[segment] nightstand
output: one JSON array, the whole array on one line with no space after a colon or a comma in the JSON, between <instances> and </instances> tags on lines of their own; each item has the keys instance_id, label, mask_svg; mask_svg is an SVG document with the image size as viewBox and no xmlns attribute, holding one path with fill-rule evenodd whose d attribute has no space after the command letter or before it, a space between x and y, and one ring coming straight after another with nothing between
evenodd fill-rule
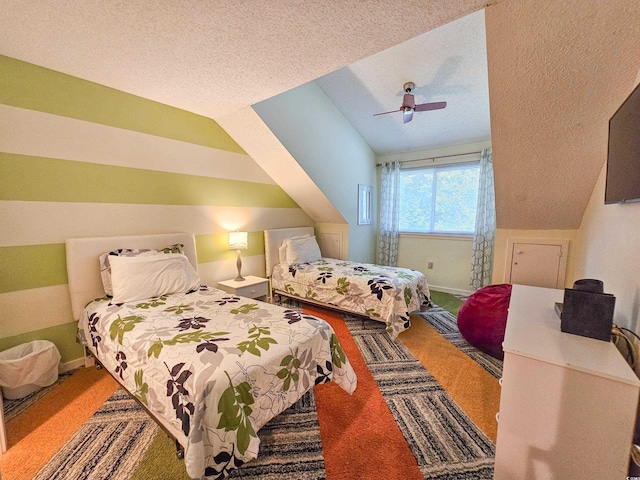
<instances>
[{"instance_id":1,"label":"nightstand","mask_svg":"<svg viewBox=\"0 0 640 480\"><path fill-rule=\"evenodd\" d=\"M218 288L228 293L236 295L257 299L266 300L268 293L268 279L249 275L250 276L245 276L243 281L228 280L222 281L218 283Z\"/></svg>"}]
</instances>

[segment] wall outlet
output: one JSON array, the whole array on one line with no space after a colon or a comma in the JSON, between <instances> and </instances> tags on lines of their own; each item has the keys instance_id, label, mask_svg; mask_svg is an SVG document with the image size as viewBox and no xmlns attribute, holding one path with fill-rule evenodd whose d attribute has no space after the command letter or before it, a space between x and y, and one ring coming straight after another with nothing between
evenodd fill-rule
<instances>
[{"instance_id":1,"label":"wall outlet","mask_svg":"<svg viewBox=\"0 0 640 480\"><path fill-rule=\"evenodd\" d=\"M427 264L427 268L429 269L433 269L433 262L428 262Z\"/></svg>"}]
</instances>

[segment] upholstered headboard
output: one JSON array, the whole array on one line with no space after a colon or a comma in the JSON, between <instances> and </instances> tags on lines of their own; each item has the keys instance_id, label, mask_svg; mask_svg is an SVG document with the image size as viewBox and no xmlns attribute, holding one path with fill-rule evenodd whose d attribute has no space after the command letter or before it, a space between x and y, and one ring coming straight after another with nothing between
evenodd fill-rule
<instances>
[{"instance_id":1,"label":"upholstered headboard","mask_svg":"<svg viewBox=\"0 0 640 480\"><path fill-rule=\"evenodd\" d=\"M289 228L266 230L264 231L265 251L265 255L266 273L267 277L271 277L272 270L275 265L279 264L279 247L285 239L306 234L314 235L314 227L296 227L294 228Z\"/></svg>"},{"instance_id":2,"label":"upholstered headboard","mask_svg":"<svg viewBox=\"0 0 640 480\"><path fill-rule=\"evenodd\" d=\"M73 238L66 241L66 261L71 303L74 319L79 319L85 305L94 299L105 295L100 274L99 256L103 253L118 249L139 249L144 248L161 249L177 243L184 244L184 253L197 271L198 266L194 235L189 233L171 233L164 234L106 237Z\"/></svg>"}]
</instances>

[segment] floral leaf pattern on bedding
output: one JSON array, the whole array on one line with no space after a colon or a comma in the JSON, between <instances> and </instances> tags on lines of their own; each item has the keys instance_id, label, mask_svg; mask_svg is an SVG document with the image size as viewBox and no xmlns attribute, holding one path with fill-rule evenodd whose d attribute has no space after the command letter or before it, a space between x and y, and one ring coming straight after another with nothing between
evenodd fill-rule
<instances>
[{"instance_id":1,"label":"floral leaf pattern on bedding","mask_svg":"<svg viewBox=\"0 0 640 480\"><path fill-rule=\"evenodd\" d=\"M142 302L114 304L108 299L98 299L87 306L79 323L80 337L87 339L87 347L114 377L148 408L185 448L185 466L191 478L200 478L204 473L220 480L231 470L256 457L259 445L259 429L272 418L293 404L310 388L317 384L333 381L350 393L356 388L356 377L331 327L325 322L313 316L269 304L231 295L214 288L203 287L192 293L168 295L161 303L151 299Z\"/></svg>"},{"instance_id":2,"label":"floral leaf pattern on bedding","mask_svg":"<svg viewBox=\"0 0 640 480\"><path fill-rule=\"evenodd\" d=\"M255 304L246 304L242 305L238 308L229 311L233 314L246 314L252 311L252 310L256 310L258 309L258 305L254 303Z\"/></svg>"},{"instance_id":3,"label":"floral leaf pattern on bedding","mask_svg":"<svg viewBox=\"0 0 640 480\"><path fill-rule=\"evenodd\" d=\"M224 335L230 332L218 332L196 331L194 332L182 333L174 336L173 338L166 340L158 340L152 344L147 354L149 357L153 356L158 359L165 345L172 346L178 344L202 342L206 340L210 340L221 335Z\"/></svg>"},{"instance_id":4,"label":"floral leaf pattern on bedding","mask_svg":"<svg viewBox=\"0 0 640 480\"><path fill-rule=\"evenodd\" d=\"M378 277L368 281L367 284L370 289L372 294L376 296L378 300L382 300L383 292L385 290L389 290L394 288L390 283L388 279L382 277Z\"/></svg>"},{"instance_id":5,"label":"floral leaf pattern on bedding","mask_svg":"<svg viewBox=\"0 0 640 480\"><path fill-rule=\"evenodd\" d=\"M147 395L149 388L148 384L144 382L143 378L144 374L143 370L137 370L134 375L135 386L135 390L132 395L139 400L139 401L145 405L148 405L147 400Z\"/></svg>"},{"instance_id":6,"label":"floral leaf pattern on bedding","mask_svg":"<svg viewBox=\"0 0 640 480\"><path fill-rule=\"evenodd\" d=\"M175 306L169 307L164 311L179 315L183 314L186 311L190 311L194 309L191 306L187 305L179 305Z\"/></svg>"},{"instance_id":7,"label":"floral leaf pattern on bedding","mask_svg":"<svg viewBox=\"0 0 640 480\"><path fill-rule=\"evenodd\" d=\"M284 313L284 317L290 325L291 324L301 321L302 319L313 320L316 318L311 315L307 314L295 310L291 310L287 309Z\"/></svg>"},{"instance_id":8,"label":"floral leaf pattern on bedding","mask_svg":"<svg viewBox=\"0 0 640 480\"><path fill-rule=\"evenodd\" d=\"M179 331L184 331L190 329L200 329L205 328L206 323L211 320L204 317L195 316L192 318L185 318L180 320L177 327ZM176 310L176 313L179 314L183 312L183 310Z\"/></svg>"},{"instance_id":9,"label":"floral leaf pattern on bedding","mask_svg":"<svg viewBox=\"0 0 640 480\"><path fill-rule=\"evenodd\" d=\"M324 368L318 363L317 368L318 376L316 377L315 384L317 385L325 383L330 381L330 377L332 372L333 366L331 362L327 361Z\"/></svg>"},{"instance_id":10,"label":"floral leaf pattern on bedding","mask_svg":"<svg viewBox=\"0 0 640 480\"><path fill-rule=\"evenodd\" d=\"M218 412L221 416L217 428L223 428L227 432L234 430L237 432L237 447L240 454L245 453L252 437L258 438L249 419L249 417L253 411L250 405L254 404L255 400L251 394L251 388L247 381L234 386L229 374L225 371L227 377L229 382L229 386L222 394L218 406Z\"/></svg>"},{"instance_id":11,"label":"floral leaf pattern on bedding","mask_svg":"<svg viewBox=\"0 0 640 480\"><path fill-rule=\"evenodd\" d=\"M194 404L190 400L189 392L184 385L193 372L187 369L183 370L185 363L180 363L170 368L167 366L171 378L167 381L167 396L171 398L173 407L176 413L176 418L181 421L182 430L185 436L189 435L191 427L190 423L191 417L195 410Z\"/></svg>"},{"instance_id":12,"label":"floral leaf pattern on bedding","mask_svg":"<svg viewBox=\"0 0 640 480\"><path fill-rule=\"evenodd\" d=\"M115 373L120 376L121 379L123 379L124 372L128 367L128 365L126 359L126 355L123 351L118 351L116 354L115 359L116 365L115 369Z\"/></svg>"},{"instance_id":13,"label":"floral leaf pattern on bedding","mask_svg":"<svg viewBox=\"0 0 640 480\"><path fill-rule=\"evenodd\" d=\"M345 295L348 291L348 290L350 283L346 277L342 277L337 280L336 292L342 295Z\"/></svg>"},{"instance_id":14,"label":"floral leaf pattern on bedding","mask_svg":"<svg viewBox=\"0 0 640 480\"><path fill-rule=\"evenodd\" d=\"M292 381L297 382L299 379L299 375L297 372L302 364L301 360L297 356L298 353L296 349L295 354L285 356L279 364L284 367L277 372L276 376L283 380L283 387L286 392L287 389L288 391Z\"/></svg>"},{"instance_id":15,"label":"floral leaf pattern on bedding","mask_svg":"<svg viewBox=\"0 0 640 480\"><path fill-rule=\"evenodd\" d=\"M274 339L269 337L271 331L267 328L261 327L254 325L248 330L248 340L240 342L237 346L240 351L250 353L257 356L261 355L259 348L265 351L269 350L270 345L278 343Z\"/></svg>"},{"instance_id":16,"label":"floral leaf pattern on bedding","mask_svg":"<svg viewBox=\"0 0 640 480\"><path fill-rule=\"evenodd\" d=\"M401 332L410 327L410 313L419 309L430 302L430 295L425 276L420 272L404 268L381 266L327 258L315 262L292 265L276 265L272 271L271 284L273 290L287 295L322 303L349 312L366 316L385 323L389 333L394 339Z\"/></svg>"},{"instance_id":17,"label":"floral leaf pattern on bedding","mask_svg":"<svg viewBox=\"0 0 640 480\"><path fill-rule=\"evenodd\" d=\"M331 352L332 356L332 360L334 365L339 368L347 362L346 356L342 348L336 335L332 334L330 341Z\"/></svg>"},{"instance_id":18,"label":"floral leaf pattern on bedding","mask_svg":"<svg viewBox=\"0 0 640 480\"><path fill-rule=\"evenodd\" d=\"M92 313L88 318L88 322L89 332L93 348L97 348L98 343L101 342L102 338L97 332L96 325L99 319L99 317L96 313Z\"/></svg>"},{"instance_id":19,"label":"floral leaf pattern on bedding","mask_svg":"<svg viewBox=\"0 0 640 480\"><path fill-rule=\"evenodd\" d=\"M147 309L153 307L157 307L157 306L165 304L167 298L166 294L162 296L152 298L149 302L143 302L136 305L136 308Z\"/></svg>"},{"instance_id":20,"label":"floral leaf pattern on bedding","mask_svg":"<svg viewBox=\"0 0 640 480\"><path fill-rule=\"evenodd\" d=\"M134 329L136 324L141 322L142 318L138 316L133 315L122 318L119 315L117 320L112 323L109 331L111 340L114 340L117 336L118 343L122 344L125 333L130 331Z\"/></svg>"},{"instance_id":21,"label":"floral leaf pattern on bedding","mask_svg":"<svg viewBox=\"0 0 640 480\"><path fill-rule=\"evenodd\" d=\"M407 307L407 308L410 306L411 300L413 296L413 291L409 287L405 287L403 294L404 300Z\"/></svg>"}]
</instances>

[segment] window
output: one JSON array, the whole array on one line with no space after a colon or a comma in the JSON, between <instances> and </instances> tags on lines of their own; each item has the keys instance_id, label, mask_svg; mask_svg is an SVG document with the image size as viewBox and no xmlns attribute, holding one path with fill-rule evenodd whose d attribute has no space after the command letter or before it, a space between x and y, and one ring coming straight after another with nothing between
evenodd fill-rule
<instances>
[{"instance_id":1,"label":"window","mask_svg":"<svg viewBox=\"0 0 640 480\"><path fill-rule=\"evenodd\" d=\"M399 232L461 234L473 234L475 230L475 222L479 177L479 162L455 164L405 169L400 172L399 193Z\"/></svg>"}]
</instances>

